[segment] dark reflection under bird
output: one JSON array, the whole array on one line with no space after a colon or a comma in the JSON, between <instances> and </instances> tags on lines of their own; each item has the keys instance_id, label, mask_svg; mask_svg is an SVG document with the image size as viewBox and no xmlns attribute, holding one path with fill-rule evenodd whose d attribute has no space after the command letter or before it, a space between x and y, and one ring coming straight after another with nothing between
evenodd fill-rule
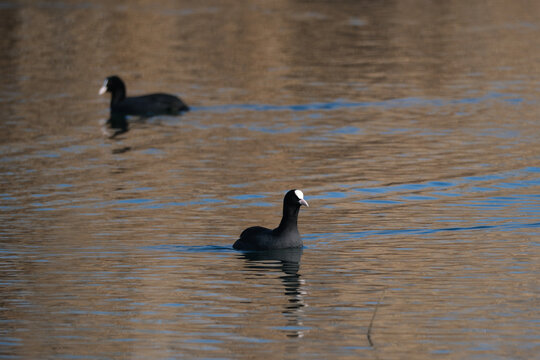
<instances>
[{"instance_id":1,"label":"dark reflection under bird","mask_svg":"<svg viewBox=\"0 0 540 360\"><path fill-rule=\"evenodd\" d=\"M303 330L297 329L302 326L302 319L303 309L306 305L305 300L306 291L304 289L305 281L299 273L301 257L303 252L302 248L291 248L289 249L278 249L263 251L252 251L242 253L242 257L246 260L245 268L249 270L253 270L260 274L275 271L277 267L284 274L279 277L284 288L284 292L287 302L282 312L287 317L287 326L292 329L287 331L287 337L303 337Z\"/></svg>"}]
</instances>

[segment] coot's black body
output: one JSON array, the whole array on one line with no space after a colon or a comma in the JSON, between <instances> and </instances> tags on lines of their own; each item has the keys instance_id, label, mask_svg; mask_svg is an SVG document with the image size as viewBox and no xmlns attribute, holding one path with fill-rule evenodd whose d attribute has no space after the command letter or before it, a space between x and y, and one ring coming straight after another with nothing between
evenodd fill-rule
<instances>
[{"instance_id":1,"label":"coot's black body","mask_svg":"<svg viewBox=\"0 0 540 360\"><path fill-rule=\"evenodd\" d=\"M188 111L189 107L183 103L180 99L172 95L161 93L132 97L127 97L120 101L114 102L111 98L111 112L120 114L147 117L159 115L177 115L184 111Z\"/></svg>"},{"instance_id":2,"label":"coot's black body","mask_svg":"<svg viewBox=\"0 0 540 360\"><path fill-rule=\"evenodd\" d=\"M283 211L283 217L278 227L273 230L258 226L247 228L241 234L239 239L234 243L233 248L239 250L270 250L290 248L299 248L303 246L302 240L298 231L297 222L299 210L301 205L309 206L303 197L303 193L299 190L291 190L284 196Z\"/></svg>"},{"instance_id":3,"label":"coot's black body","mask_svg":"<svg viewBox=\"0 0 540 360\"><path fill-rule=\"evenodd\" d=\"M148 117L158 115L177 115L185 111L189 111L189 107L180 99L173 95L159 93L133 97L126 97L126 88L124 82L117 76L111 76L106 79L104 84L99 93L103 95L106 91L111 93L111 99L110 108L111 114L120 115L130 115Z\"/></svg>"}]
</instances>

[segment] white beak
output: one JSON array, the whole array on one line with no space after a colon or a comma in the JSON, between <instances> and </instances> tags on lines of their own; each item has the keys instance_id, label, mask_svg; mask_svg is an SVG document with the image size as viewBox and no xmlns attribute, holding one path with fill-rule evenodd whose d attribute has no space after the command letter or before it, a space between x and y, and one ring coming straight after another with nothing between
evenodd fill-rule
<instances>
[{"instance_id":1,"label":"white beak","mask_svg":"<svg viewBox=\"0 0 540 360\"><path fill-rule=\"evenodd\" d=\"M99 95L102 95L106 93L107 92L107 88L105 85L101 87L99 91Z\"/></svg>"},{"instance_id":2,"label":"white beak","mask_svg":"<svg viewBox=\"0 0 540 360\"><path fill-rule=\"evenodd\" d=\"M309 204L304 199L300 199L299 202L301 205L306 205L304 206L309 207Z\"/></svg>"}]
</instances>

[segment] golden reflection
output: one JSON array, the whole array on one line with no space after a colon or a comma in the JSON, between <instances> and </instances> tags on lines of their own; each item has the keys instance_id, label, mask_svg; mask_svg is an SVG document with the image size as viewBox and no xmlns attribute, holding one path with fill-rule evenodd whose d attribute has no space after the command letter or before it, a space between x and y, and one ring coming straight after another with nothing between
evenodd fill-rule
<instances>
[{"instance_id":1,"label":"golden reflection","mask_svg":"<svg viewBox=\"0 0 540 360\"><path fill-rule=\"evenodd\" d=\"M1 357L12 358L298 358L363 357L431 359L435 357L535 358L529 339L537 330L530 320L531 309L537 308L537 236L538 84L540 61L538 48L540 1L465 1L233 1L20 1L4 2L0 7L0 154L0 235L0 317ZM307 247L301 259L259 259L233 252L174 250L176 245L230 247L244 226L273 223L282 210L268 204L280 203L285 189L301 188L310 193L310 209L298 222ZM117 140L102 139L97 120L108 115L108 101L95 95L105 76L115 73L124 77L134 95L160 90L180 96L194 109L184 117L135 124ZM387 288L370 332L376 349L370 349L366 334L378 297Z\"/></svg>"},{"instance_id":2,"label":"golden reflection","mask_svg":"<svg viewBox=\"0 0 540 360\"><path fill-rule=\"evenodd\" d=\"M242 254L246 260L245 266L246 270L261 272L270 271L275 269L276 260L283 275L279 276L284 288L284 294L287 299L287 303L284 307L283 312L287 320L285 331L288 337L303 337L305 332L302 328L304 314L303 307L308 306L305 302L306 290L306 282L299 273L300 263L303 249L292 249L276 250L261 252L246 252Z\"/></svg>"}]
</instances>

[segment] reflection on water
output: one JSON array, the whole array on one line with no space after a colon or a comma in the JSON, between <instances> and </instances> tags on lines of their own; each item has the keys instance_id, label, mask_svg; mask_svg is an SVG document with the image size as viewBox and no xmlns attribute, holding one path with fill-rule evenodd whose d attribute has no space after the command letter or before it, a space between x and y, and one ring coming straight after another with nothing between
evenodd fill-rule
<instances>
[{"instance_id":1,"label":"reflection on water","mask_svg":"<svg viewBox=\"0 0 540 360\"><path fill-rule=\"evenodd\" d=\"M243 255L247 261L245 267L248 272L254 271L258 272L273 271L277 266L284 274L279 276L284 288L284 293L287 299L288 303L284 308L283 313L287 319L287 323L283 328L287 333L287 337L302 337L304 334L303 327L303 312L302 308L306 306L304 298L306 297L305 282L299 273L301 256L303 251L301 248L287 249L273 250L261 252L245 252Z\"/></svg>"},{"instance_id":2,"label":"reflection on water","mask_svg":"<svg viewBox=\"0 0 540 360\"><path fill-rule=\"evenodd\" d=\"M67 358L199 359L204 358L333 358L414 359L535 358L538 329L533 314L538 305L539 171L538 121L540 4L536 1L498 2L351 1L321 2L240 0L233 3L181 1L123 3L71 0L42 2L8 1L0 4L0 239L0 357L8 359ZM161 116L129 123L130 131L109 140L101 135L99 119L109 118L109 101L95 94L106 75L121 74L134 96L160 90L184 98L193 110L181 117ZM255 225L277 227L284 191L299 187L309 194L310 210L298 219L305 246L304 252L269 253L239 253L230 248L241 229Z\"/></svg>"},{"instance_id":3,"label":"reflection on water","mask_svg":"<svg viewBox=\"0 0 540 360\"><path fill-rule=\"evenodd\" d=\"M101 123L101 131L103 135L111 139L112 139L119 135L126 133L129 129L128 121L126 116L124 115L111 113L108 119Z\"/></svg>"},{"instance_id":4,"label":"reflection on water","mask_svg":"<svg viewBox=\"0 0 540 360\"><path fill-rule=\"evenodd\" d=\"M131 147L127 146L123 147L121 147L113 149L112 152L114 154L121 154L127 152L131 150Z\"/></svg>"}]
</instances>

